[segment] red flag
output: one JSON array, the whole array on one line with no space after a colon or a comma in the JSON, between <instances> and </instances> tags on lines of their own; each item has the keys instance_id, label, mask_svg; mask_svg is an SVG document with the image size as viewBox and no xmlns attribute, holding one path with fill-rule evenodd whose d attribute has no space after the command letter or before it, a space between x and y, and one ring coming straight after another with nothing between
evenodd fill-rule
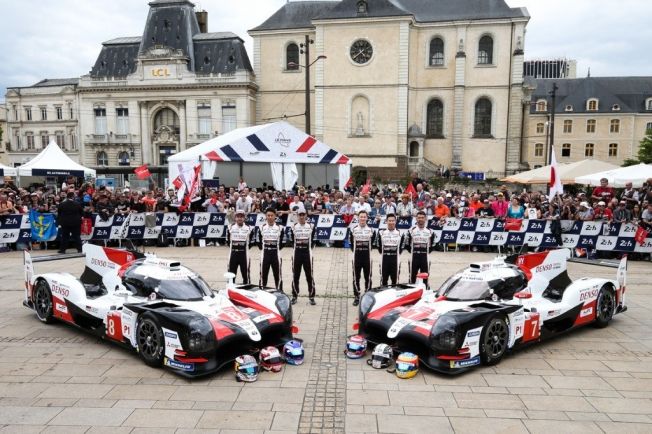
<instances>
[{"instance_id":1,"label":"red flag","mask_svg":"<svg viewBox=\"0 0 652 434\"><path fill-rule=\"evenodd\" d=\"M371 180L368 178L365 185L363 186L361 190L361 194L369 194L371 187Z\"/></svg>"},{"instance_id":2,"label":"red flag","mask_svg":"<svg viewBox=\"0 0 652 434\"><path fill-rule=\"evenodd\" d=\"M145 164L136 168L134 171L136 175L139 180L143 180L149 178L152 174L149 172L147 164Z\"/></svg>"},{"instance_id":3,"label":"red flag","mask_svg":"<svg viewBox=\"0 0 652 434\"><path fill-rule=\"evenodd\" d=\"M344 189L345 189L349 187L353 184L353 179L350 177L344 185Z\"/></svg>"},{"instance_id":4,"label":"red flag","mask_svg":"<svg viewBox=\"0 0 652 434\"><path fill-rule=\"evenodd\" d=\"M521 230L522 224L522 219L510 218L506 218L504 228L505 230L510 232L515 231L517 232Z\"/></svg>"},{"instance_id":5,"label":"red flag","mask_svg":"<svg viewBox=\"0 0 652 434\"><path fill-rule=\"evenodd\" d=\"M184 207L187 208L189 207L191 200L194 194L198 189L199 185L201 170L201 164L194 167L193 180L192 178L190 189L186 190L184 197L183 204Z\"/></svg>"},{"instance_id":6,"label":"red flag","mask_svg":"<svg viewBox=\"0 0 652 434\"><path fill-rule=\"evenodd\" d=\"M405 194L409 194L411 199L413 199L411 198L417 195L417 194L416 190L413 184L410 181L404 191Z\"/></svg>"},{"instance_id":7,"label":"red flag","mask_svg":"<svg viewBox=\"0 0 652 434\"><path fill-rule=\"evenodd\" d=\"M636 232L635 237L635 241L639 243L639 245L643 246L649 233L647 230L640 226L639 226Z\"/></svg>"},{"instance_id":8,"label":"red flag","mask_svg":"<svg viewBox=\"0 0 652 434\"><path fill-rule=\"evenodd\" d=\"M177 190L181 188L183 184L183 182L179 175L173 181L172 183Z\"/></svg>"}]
</instances>

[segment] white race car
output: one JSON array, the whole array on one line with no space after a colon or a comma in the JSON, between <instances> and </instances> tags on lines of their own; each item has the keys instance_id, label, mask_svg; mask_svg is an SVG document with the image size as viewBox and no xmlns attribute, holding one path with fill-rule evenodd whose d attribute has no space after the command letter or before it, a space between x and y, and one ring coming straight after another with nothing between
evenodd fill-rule
<instances>
[{"instance_id":1,"label":"white race car","mask_svg":"<svg viewBox=\"0 0 652 434\"><path fill-rule=\"evenodd\" d=\"M54 256L37 258L25 251L25 290L24 305L34 310L41 321L47 323L58 320L74 325L105 339L138 351L144 362L152 367L165 366L184 376L197 376L213 372L242 354L253 353L268 345L281 346L293 338L292 310L289 298L283 293L272 288L262 288L251 285L235 285L231 273L225 290L215 291L197 274L175 261L161 259L155 256L86 244L83 248L83 254ZM57 272L35 275L32 263L78 257L86 257L86 267L80 279L66 272Z\"/></svg>"},{"instance_id":2,"label":"white race car","mask_svg":"<svg viewBox=\"0 0 652 434\"><path fill-rule=\"evenodd\" d=\"M572 281L567 273L568 250L561 249L496 259L492 261L473 264L450 277L437 291L427 290L422 279L428 275L421 275L416 285L403 285L373 289L366 293L360 302L358 323L354 327L372 343L387 343L399 349L417 354L424 365L440 372L455 374L482 363L489 365L498 363L508 350L581 326L592 323L599 327L607 326L614 314L626 311L625 295L626 257L618 264L609 264L618 268L616 280L588 277Z\"/></svg>"}]
</instances>

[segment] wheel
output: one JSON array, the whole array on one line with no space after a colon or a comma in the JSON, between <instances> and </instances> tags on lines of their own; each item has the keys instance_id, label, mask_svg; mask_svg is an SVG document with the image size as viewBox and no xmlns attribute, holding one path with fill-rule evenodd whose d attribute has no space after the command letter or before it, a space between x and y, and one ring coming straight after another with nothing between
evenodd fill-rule
<instances>
[{"instance_id":1,"label":"wheel","mask_svg":"<svg viewBox=\"0 0 652 434\"><path fill-rule=\"evenodd\" d=\"M613 317L615 306L615 295L613 290L608 286L603 286L598 294L596 305L596 319L594 324L598 328L603 328L607 326Z\"/></svg>"},{"instance_id":2,"label":"wheel","mask_svg":"<svg viewBox=\"0 0 652 434\"><path fill-rule=\"evenodd\" d=\"M140 355L145 363L149 366L155 367L159 367L163 364L164 348L164 338L162 330L154 316L146 313L140 321L137 327L137 347Z\"/></svg>"},{"instance_id":3,"label":"wheel","mask_svg":"<svg viewBox=\"0 0 652 434\"><path fill-rule=\"evenodd\" d=\"M480 353L482 362L486 365L493 365L498 363L504 355L507 349L509 337L509 330L505 317L493 317L484 328L482 333Z\"/></svg>"},{"instance_id":4,"label":"wheel","mask_svg":"<svg viewBox=\"0 0 652 434\"><path fill-rule=\"evenodd\" d=\"M34 289L33 299L35 312L39 320L45 323L51 323L53 320L53 306L52 295L48 283L44 280L38 280Z\"/></svg>"}]
</instances>

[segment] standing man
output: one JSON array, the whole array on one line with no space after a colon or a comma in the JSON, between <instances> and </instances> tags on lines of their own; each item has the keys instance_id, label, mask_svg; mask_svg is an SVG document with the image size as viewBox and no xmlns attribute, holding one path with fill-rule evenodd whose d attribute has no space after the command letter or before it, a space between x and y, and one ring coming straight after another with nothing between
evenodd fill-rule
<instances>
[{"instance_id":1,"label":"standing man","mask_svg":"<svg viewBox=\"0 0 652 434\"><path fill-rule=\"evenodd\" d=\"M258 227L256 238L261 254L260 280L259 285L263 287L267 287L268 276L271 267L275 283L275 288L282 291L281 260L279 252L283 246L283 228L276 223L277 214L275 209L270 208L266 210L266 221L262 227Z\"/></svg>"},{"instance_id":2,"label":"standing man","mask_svg":"<svg viewBox=\"0 0 652 434\"><path fill-rule=\"evenodd\" d=\"M292 304L296 304L299 291L299 283L302 267L304 271L308 286L309 301L311 305L315 305L315 286L313 274L313 262L312 251L314 247L316 239L316 233L313 225L306 221L306 211L301 209L298 213L298 222L290 226L287 231L289 239L293 244L293 257L292 268L293 272L292 293Z\"/></svg>"},{"instance_id":3,"label":"standing man","mask_svg":"<svg viewBox=\"0 0 652 434\"><path fill-rule=\"evenodd\" d=\"M428 256L434 243L435 233L426 226L427 217L425 211L417 211L417 224L408 231L405 240L405 247L407 251L411 253L410 270L410 283L415 284L417 273L429 273L430 266Z\"/></svg>"},{"instance_id":4,"label":"standing man","mask_svg":"<svg viewBox=\"0 0 652 434\"><path fill-rule=\"evenodd\" d=\"M58 209L57 222L61 229L61 244L58 253L65 253L70 241L72 240L78 252L82 253L81 228L81 223L83 212L82 206L75 199L75 194L72 192L68 192L65 200L59 205Z\"/></svg>"},{"instance_id":5,"label":"standing man","mask_svg":"<svg viewBox=\"0 0 652 434\"><path fill-rule=\"evenodd\" d=\"M228 227L227 234L227 243L230 248L228 271L237 275L237 270L240 269L244 284L250 284L249 262L248 251L254 244L254 237L255 231L249 226L244 223L245 218L245 214L243 210L237 210L235 214L235 224Z\"/></svg>"},{"instance_id":6,"label":"standing man","mask_svg":"<svg viewBox=\"0 0 652 434\"><path fill-rule=\"evenodd\" d=\"M366 211L360 211L358 215L358 224L348 230L348 237L351 249L353 253L353 269L354 273L353 284L354 300L353 305L358 306L360 297L360 284L361 272L364 273L365 292L371 288L371 250L376 240L376 234L375 230L367 225L368 216Z\"/></svg>"},{"instance_id":7,"label":"standing man","mask_svg":"<svg viewBox=\"0 0 652 434\"><path fill-rule=\"evenodd\" d=\"M380 231L377 240L377 246L381 256L381 286L387 286L391 278L391 286L395 286L398 282L400 255L403 245L403 236L396 227L396 215L390 214L386 216L387 229Z\"/></svg>"}]
</instances>

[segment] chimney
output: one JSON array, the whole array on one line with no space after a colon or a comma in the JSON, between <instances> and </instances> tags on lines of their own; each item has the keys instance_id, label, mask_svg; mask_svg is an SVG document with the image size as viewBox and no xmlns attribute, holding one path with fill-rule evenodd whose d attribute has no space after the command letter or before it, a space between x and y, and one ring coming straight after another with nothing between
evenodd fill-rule
<instances>
[{"instance_id":1,"label":"chimney","mask_svg":"<svg viewBox=\"0 0 652 434\"><path fill-rule=\"evenodd\" d=\"M200 31L202 33L208 33L208 15L207 11L197 11L195 12Z\"/></svg>"}]
</instances>

